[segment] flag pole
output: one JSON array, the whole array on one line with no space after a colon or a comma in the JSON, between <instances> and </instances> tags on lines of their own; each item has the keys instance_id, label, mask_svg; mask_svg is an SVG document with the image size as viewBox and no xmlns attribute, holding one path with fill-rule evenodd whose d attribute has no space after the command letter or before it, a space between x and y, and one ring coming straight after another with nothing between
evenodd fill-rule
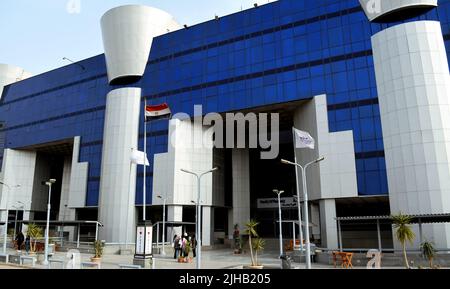
<instances>
[{"instance_id":1,"label":"flag pole","mask_svg":"<svg viewBox=\"0 0 450 289\"><path fill-rule=\"evenodd\" d=\"M298 178L298 167L296 164L295 167L296 178L297 192L297 197L298 215L299 223L300 239L300 243L301 255L303 252L303 230L301 213L300 194L300 190ZM292 128L293 139L294 151L294 155L295 163L298 164L296 152L296 148L295 127ZM294 246L295 248L295 243Z\"/></svg>"},{"instance_id":2,"label":"flag pole","mask_svg":"<svg viewBox=\"0 0 450 289\"><path fill-rule=\"evenodd\" d=\"M143 220L145 223L146 219L146 174L147 168L146 164L147 154L147 116L146 118L147 101L145 97L144 99L144 159L143 181Z\"/></svg>"}]
</instances>

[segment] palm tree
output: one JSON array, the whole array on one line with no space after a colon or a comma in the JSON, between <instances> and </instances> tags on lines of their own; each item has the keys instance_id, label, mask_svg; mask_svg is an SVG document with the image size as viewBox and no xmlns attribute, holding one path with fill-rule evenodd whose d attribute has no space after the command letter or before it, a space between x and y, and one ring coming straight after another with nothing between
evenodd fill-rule
<instances>
[{"instance_id":1,"label":"palm tree","mask_svg":"<svg viewBox=\"0 0 450 289\"><path fill-rule=\"evenodd\" d=\"M401 213L397 214L399 215L392 215L391 218L393 222L393 225L396 230L396 237L397 239L402 245L403 252L405 265L408 270L410 268L407 257L406 248L406 242L410 242L412 244L415 238L415 234L409 225L411 222L411 217L404 215Z\"/></svg>"},{"instance_id":2,"label":"palm tree","mask_svg":"<svg viewBox=\"0 0 450 289\"><path fill-rule=\"evenodd\" d=\"M253 250L253 246L252 237L258 238L258 234L256 230L256 227L260 224L254 220L250 220L249 222L245 224L246 228L245 233L249 235L249 245L250 249L252 266L257 266L257 265L254 258Z\"/></svg>"},{"instance_id":3,"label":"palm tree","mask_svg":"<svg viewBox=\"0 0 450 289\"><path fill-rule=\"evenodd\" d=\"M433 260L436 254L436 249L434 248L434 244L431 242L426 241L421 244L421 250L423 255L429 262L430 268L433 268Z\"/></svg>"},{"instance_id":4,"label":"palm tree","mask_svg":"<svg viewBox=\"0 0 450 289\"><path fill-rule=\"evenodd\" d=\"M263 239L259 238L258 238L253 241L253 248L255 251L255 263L254 265L258 266L260 265L258 261L258 252L264 250L265 245L265 241Z\"/></svg>"},{"instance_id":5,"label":"palm tree","mask_svg":"<svg viewBox=\"0 0 450 289\"><path fill-rule=\"evenodd\" d=\"M27 231L27 235L29 235L31 240L35 243L31 242L30 247L31 252L35 253L36 251L36 245L37 239L42 237L43 235L43 229L35 224L33 223L32 223L28 225Z\"/></svg>"}]
</instances>

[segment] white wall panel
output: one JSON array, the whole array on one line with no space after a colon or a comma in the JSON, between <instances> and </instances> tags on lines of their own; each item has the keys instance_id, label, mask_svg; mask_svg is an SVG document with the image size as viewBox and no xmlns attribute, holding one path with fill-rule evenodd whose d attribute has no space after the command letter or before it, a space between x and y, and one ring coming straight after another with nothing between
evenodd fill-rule
<instances>
[{"instance_id":1,"label":"white wall panel","mask_svg":"<svg viewBox=\"0 0 450 289\"><path fill-rule=\"evenodd\" d=\"M311 200L358 197L357 185L356 166L353 135L353 131L347 131L330 133L328 123L327 99L325 95L320 95L305 103L300 106L295 113L294 118L294 124L297 129L307 131L313 136L316 141L316 147L314 150L306 149L300 149L296 150L298 163L305 164L321 156L325 156L325 160L318 165L314 165L309 168L307 173L308 187L308 195ZM299 180L301 183L301 176L299 171Z\"/></svg>"},{"instance_id":2,"label":"white wall panel","mask_svg":"<svg viewBox=\"0 0 450 289\"><path fill-rule=\"evenodd\" d=\"M80 163L79 161L80 141L80 137L75 137L74 140L72 159L71 166L71 172L70 177L68 198L67 203L69 208L82 208L86 206L86 198L87 190L88 176L89 162L84 162Z\"/></svg>"},{"instance_id":3,"label":"white wall panel","mask_svg":"<svg viewBox=\"0 0 450 289\"><path fill-rule=\"evenodd\" d=\"M8 208L15 204L19 201L25 204L25 210L31 210L31 205L33 190L33 184L35 172L36 160L36 154L35 152L5 149L2 170L0 173L0 180L11 186L21 185L17 188L11 188L8 197ZM6 204L6 198L5 191L8 190L5 186L0 185L1 203L0 208L5 208Z\"/></svg>"}]
</instances>

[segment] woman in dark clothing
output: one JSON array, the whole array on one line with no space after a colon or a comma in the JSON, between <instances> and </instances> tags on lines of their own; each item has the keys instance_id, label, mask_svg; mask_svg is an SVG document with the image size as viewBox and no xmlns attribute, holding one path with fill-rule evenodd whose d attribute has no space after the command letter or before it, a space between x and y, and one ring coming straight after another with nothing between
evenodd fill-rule
<instances>
[{"instance_id":1,"label":"woman in dark clothing","mask_svg":"<svg viewBox=\"0 0 450 289\"><path fill-rule=\"evenodd\" d=\"M17 248L18 252L19 250L20 252L25 239L23 233L21 232L19 232L16 237Z\"/></svg>"}]
</instances>

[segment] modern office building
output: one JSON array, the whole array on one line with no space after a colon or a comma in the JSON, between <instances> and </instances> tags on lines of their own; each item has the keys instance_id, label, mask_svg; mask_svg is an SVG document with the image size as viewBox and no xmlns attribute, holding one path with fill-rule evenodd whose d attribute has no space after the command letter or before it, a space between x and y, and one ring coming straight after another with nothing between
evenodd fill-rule
<instances>
[{"instance_id":1,"label":"modern office building","mask_svg":"<svg viewBox=\"0 0 450 289\"><path fill-rule=\"evenodd\" d=\"M9 191L8 207L19 201L24 202L26 211L20 219L41 220L45 218L47 188L40 183L49 178L57 178L52 199L52 220L97 220L103 223L99 237L111 243L132 242L135 222L142 220L144 170L130 162L131 149L144 150L144 99L150 104L167 103L174 114L183 112L195 117L194 105L202 105L202 116L211 113L279 113L280 142L278 158L265 160L260 153L268 148L230 148L197 146L200 139L213 139L210 129L191 119L155 120L147 123L147 149L150 161L146 174L147 219L156 222L162 220L162 202L166 198L168 222L195 222L196 179L180 169L202 172L217 166L221 169L203 177L201 187L203 243L208 246L230 238L236 223L242 229L251 217L260 221L259 231L264 238L277 238L278 212L273 189L284 190L283 219L297 221L295 168L281 164L280 159L294 160L292 126L310 133L316 140L315 150L296 150L297 162L305 163L323 155L326 160L308 169L308 181L312 238L322 247L337 248L339 240L336 217L388 215L392 213L421 214L450 213L450 83L448 61L450 46L450 0L281 0L192 26L181 26L166 12L143 6L123 6L108 11L101 20L105 53L25 80L15 67L0 66L0 87L3 91L0 102L0 181L22 185ZM342 241L346 247L377 247L376 226L362 223L357 226L343 227ZM423 226L423 234L439 247L450 248L450 226L443 224ZM392 227L381 226L383 247L393 247ZM6 188L0 186L2 209L6 204ZM285 236L292 234L292 224L286 223L283 228ZM169 239L177 230L168 232ZM182 143L188 146L177 146L172 143Z\"/></svg>"}]
</instances>

